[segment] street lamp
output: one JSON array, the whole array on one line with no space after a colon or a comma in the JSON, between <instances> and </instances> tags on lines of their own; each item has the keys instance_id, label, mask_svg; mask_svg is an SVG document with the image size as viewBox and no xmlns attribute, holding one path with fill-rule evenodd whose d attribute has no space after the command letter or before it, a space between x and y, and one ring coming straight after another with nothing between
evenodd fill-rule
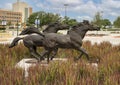
<instances>
[{"instance_id":1,"label":"street lamp","mask_svg":"<svg viewBox=\"0 0 120 85\"><path fill-rule=\"evenodd\" d=\"M64 4L65 10L65 19L67 16L67 8L68 4Z\"/></svg>"},{"instance_id":2,"label":"street lamp","mask_svg":"<svg viewBox=\"0 0 120 85\"><path fill-rule=\"evenodd\" d=\"M35 23L37 26L38 29L40 23L39 16L37 16L35 20Z\"/></svg>"},{"instance_id":3,"label":"street lamp","mask_svg":"<svg viewBox=\"0 0 120 85\"><path fill-rule=\"evenodd\" d=\"M64 23L67 24L67 8L68 4L64 4L65 10L65 15L64 19L65 19Z\"/></svg>"}]
</instances>

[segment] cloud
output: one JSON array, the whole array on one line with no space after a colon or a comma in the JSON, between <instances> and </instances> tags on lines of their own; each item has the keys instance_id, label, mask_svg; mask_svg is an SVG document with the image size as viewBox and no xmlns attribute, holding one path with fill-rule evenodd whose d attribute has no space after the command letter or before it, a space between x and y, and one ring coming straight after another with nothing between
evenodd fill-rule
<instances>
[{"instance_id":1,"label":"cloud","mask_svg":"<svg viewBox=\"0 0 120 85\"><path fill-rule=\"evenodd\" d=\"M82 2L85 0L46 0L47 2L40 3L42 2L36 4L38 5L35 6L40 7L42 8L45 9L51 8L48 10L57 10L64 11L65 10L64 7L65 9L64 4L68 4L67 9L67 11L75 12L79 13L83 12L81 13L88 13L92 15L94 14L91 12L91 10L96 12L98 8L94 5L96 4L91 1L89 1L86 3Z\"/></svg>"},{"instance_id":2,"label":"cloud","mask_svg":"<svg viewBox=\"0 0 120 85\"><path fill-rule=\"evenodd\" d=\"M120 8L120 3L119 5L120 1L120 0L102 0L102 6L104 6L106 8Z\"/></svg>"},{"instance_id":3,"label":"cloud","mask_svg":"<svg viewBox=\"0 0 120 85\"><path fill-rule=\"evenodd\" d=\"M110 14L109 12L109 15L117 17L118 15L119 17L119 14L115 12L111 12Z\"/></svg>"},{"instance_id":4,"label":"cloud","mask_svg":"<svg viewBox=\"0 0 120 85\"><path fill-rule=\"evenodd\" d=\"M37 3L36 6L42 8L44 8L44 4L42 3Z\"/></svg>"},{"instance_id":5,"label":"cloud","mask_svg":"<svg viewBox=\"0 0 120 85\"><path fill-rule=\"evenodd\" d=\"M95 5L96 4L91 1L89 1L80 5L78 5L72 9L70 10L75 11L81 13L86 13L92 15L96 13L99 8Z\"/></svg>"},{"instance_id":6,"label":"cloud","mask_svg":"<svg viewBox=\"0 0 120 85\"><path fill-rule=\"evenodd\" d=\"M71 15L72 18L73 16L77 18L79 18L76 16L85 16L82 18L86 18L86 17L90 19L97 13L95 12L99 12L103 11L102 16L103 14L103 16L108 18L109 15L109 18L113 17L117 16L115 17L119 16L120 12L119 10L120 8L120 0L100 0L99 3L97 3L92 0L45 0L47 1L43 1L42 4L40 1L39 5L37 2L37 6L43 8L43 9L51 11L52 9L52 12L56 11L62 14L62 16L65 10L64 4L68 4L67 8L67 12L71 14L68 15Z\"/></svg>"},{"instance_id":7,"label":"cloud","mask_svg":"<svg viewBox=\"0 0 120 85\"><path fill-rule=\"evenodd\" d=\"M105 18L110 19L111 21L111 17L113 21L114 19L112 18L117 18L115 17L120 16L119 13L120 15L120 0L32 0L34 1L30 0L21 0L19 1L23 1L27 2L27 3L32 5L33 9L34 10L38 11L41 10L54 13L58 13L62 16L66 15L65 14L65 8L64 4L68 4L67 9L67 14L70 18L74 18L78 20L79 21L81 19L85 19L92 20L96 13L96 12L100 12L103 11L102 15L104 19ZM13 0L10 0L10 3L6 2L8 3L3 6L2 4L0 7L4 7L8 9L11 9L12 7L11 1L14 2Z\"/></svg>"},{"instance_id":8,"label":"cloud","mask_svg":"<svg viewBox=\"0 0 120 85\"><path fill-rule=\"evenodd\" d=\"M64 4L68 4L67 9L67 14L69 17L73 17L77 19L78 19L78 16L84 16L84 19L86 15L87 16L91 17L91 18L95 16L96 12L100 12L103 11L102 15L104 19L105 18L106 18L114 20L113 18L118 17L116 16L120 16L119 13L120 15L120 0L32 0L34 1L30 0L21 0L19 1L23 1L27 2L27 3L32 5L33 9L33 10L37 11L39 10L43 10L49 12L58 13L62 16L64 16L65 7ZM12 3L16 1L14 0L9 0L11 1L4 0L8 2L6 4L2 4L2 2L1 0L0 8L4 8L3 7L6 9L12 9Z\"/></svg>"},{"instance_id":9,"label":"cloud","mask_svg":"<svg viewBox=\"0 0 120 85\"><path fill-rule=\"evenodd\" d=\"M4 5L4 9L8 9L11 10L12 8L12 3L7 3Z\"/></svg>"},{"instance_id":10,"label":"cloud","mask_svg":"<svg viewBox=\"0 0 120 85\"><path fill-rule=\"evenodd\" d=\"M92 19L92 17L88 16L77 16L78 20L80 21L87 20L91 21Z\"/></svg>"},{"instance_id":11,"label":"cloud","mask_svg":"<svg viewBox=\"0 0 120 85\"><path fill-rule=\"evenodd\" d=\"M47 0L47 2L54 4L52 5L65 4L76 4L74 5L82 3L82 0Z\"/></svg>"}]
</instances>

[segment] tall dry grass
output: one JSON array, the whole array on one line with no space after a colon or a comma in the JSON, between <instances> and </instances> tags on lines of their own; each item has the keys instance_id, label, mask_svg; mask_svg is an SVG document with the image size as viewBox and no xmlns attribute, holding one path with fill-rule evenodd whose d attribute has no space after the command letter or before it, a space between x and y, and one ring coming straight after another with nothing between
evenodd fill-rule
<instances>
[{"instance_id":1,"label":"tall dry grass","mask_svg":"<svg viewBox=\"0 0 120 85\"><path fill-rule=\"evenodd\" d=\"M11 49L8 48L8 45L0 45L0 85L120 85L120 45L114 46L113 46L108 42L103 42L99 44L95 43L97 44L92 45L91 42L87 41L88 42L84 42L83 47L84 48L87 50L92 60L96 60L98 57L100 60L100 61L98 65L98 69L95 69L91 66L86 64L89 62L86 59L84 55L79 61L75 62L73 61L74 57L78 56L79 54L80 53L74 50L66 50L60 49L58 52L57 57L67 57L69 60L66 62L50 62L49 66L48 67L37 65L35 67L31 67L29 70L29 77L27 78L24 77L24 72L23 70L19 68L15 68L15 64L23 58L27 57L31 57L27 49L21 44ZM43 51L41 50L43 49L39 48L39 52Z\"/></svg>"}]
</instances>

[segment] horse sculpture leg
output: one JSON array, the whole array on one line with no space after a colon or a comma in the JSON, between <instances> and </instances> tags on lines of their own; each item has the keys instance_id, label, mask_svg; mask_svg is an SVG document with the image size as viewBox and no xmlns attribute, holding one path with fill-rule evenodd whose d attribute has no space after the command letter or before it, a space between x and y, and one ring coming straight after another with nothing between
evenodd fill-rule
<instances>
[{"instance_id":1,"label":"horse sculpture leg","mask_svg":"<svg viewBox=\"0 0 120 85\"><path fill-rule=\"evenodd\" d=\"M52 59L56 56L58 49L59 48L56 48L52 51L52 55L50 56L50 60L54 60Z\"/></svg>"},{"instance_id":2,"label":"horse sculpture leg","mask_svg":"<svg viewBox=\"0 0 120 85\"><path fill-rule=\"evenodd\" d=\"M32 41L31 38L24 38L23 40L24 44L29 50L31 55L35 57L38 61L44 60L44 59L38 52L37 54L36 47Z\"/></svg>"},{"instance_id":3,"label":"horse sculpture leg","mask_svg":"<svg viewBox=\"0 0 120 85\"><path fill-rule=\"evenodd\" d=\"M49 60L51 51L49 50L47 53L47 63L49 63Z\"/></svg>"},{"instance_id":4,"label":"horse sculpture leg","mask_svg":"<svg viewBox=\"0 0 120 85\"><path fill-rule=\"evenodd\" d=\"M48 56L47 57L47 63L49 63L49 58L51 51L47 50L46 50L42 53L42 57Z\"/></svg>"},{"instance_id":5,"label":"horse sculpture leg","mask_svg":"<svg viewBox=\"0 0 120 85\"><path fill-rule=\"evenodd\" d=\"M86 50L82 48L78 48L77 50L81 52L80 56L78 56L77 60L81 58L83 54L85 54L87 59L90 60L89 57L89 56Z\"/></svg>"},{"instance_id":6,"label":"horse sculpture leg","mask_svg":"<svg viewBox=\"0 0 120 85\"><path fill-rule=\"evenodd\" d=\"M37 51L37 50L36 46L33 46L33 48L35 52L35 54L37 54L40 58L38 59L43 60L45 59L42 57L41 56Z\"/></svg>"},{"instance_id":7,"label":"horse sculpture leg","mask_svg":"<svg viewBox=\"0 0 120 85\"><path fill-rule=\"evenodd\" d=\"M52 49L46 48L44 52L43 52L41 56L43 57L47 56L47 61L49 64L49 60L52 60L57 53L58 49L59 48ZM51 52L52 54L50 57Z\"/></svg>"},{"instance_id":8,"label":"horse sculpture leg","mask_svg":"<svg viewBox=\"0 0 120 85\"><path fill-rule=\"evenodd\" d=\"M42 57L45 57L46 56L47 57L47 61L49 63L49 60L52 60L54 57L57 54L58 48L55 49L49 49L49 48L46 48L45 51L42 53ZM52 56L49 55L52 53ZM53 53L52 52L53 52Z\"/></svg>"},{"instance_id":9,"label":"horse sculpture leg","mask_svg":"<svg viewBox=\"0 0 120 85\"><path fill-rule=\"evenodd\" d=\"M35 47L31 47L29 48L28 48L32 56L34 56L38 61L38 62L44 59L41 57L40 56L36 51ZM39 59L39 57L40 57L40 58Z\"/></svg>"}]
</instances>

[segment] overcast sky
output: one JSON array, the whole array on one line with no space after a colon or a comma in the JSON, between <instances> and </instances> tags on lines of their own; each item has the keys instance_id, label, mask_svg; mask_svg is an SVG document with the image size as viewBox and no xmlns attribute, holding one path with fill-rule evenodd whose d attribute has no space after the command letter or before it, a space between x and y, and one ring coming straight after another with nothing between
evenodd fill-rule
<instances>
[{"instance_id":1,"label":"overcast sky","mask_svg":"<svg viewBox=\"0 0 120 85\"><path fill-rule=\"evenodd\" d=\"M77 19L78 21L82 21L84 19L92 20L96 13L96 12L100 12L103 18L106 18L113 22L119 15L120 17L120 0L21 0L19 1L23 1L27 3L32 7L34 12L39 11L45 11L54 13L58 13L62 16L65 16L65 9L64 4L68 4L67 9L66 7L67 12L67 16L69 16L69 17ZM0 8L11 9L12 9L12 3L14 3L18 0L0 0Z\"/></svg>"}]
</instances>

